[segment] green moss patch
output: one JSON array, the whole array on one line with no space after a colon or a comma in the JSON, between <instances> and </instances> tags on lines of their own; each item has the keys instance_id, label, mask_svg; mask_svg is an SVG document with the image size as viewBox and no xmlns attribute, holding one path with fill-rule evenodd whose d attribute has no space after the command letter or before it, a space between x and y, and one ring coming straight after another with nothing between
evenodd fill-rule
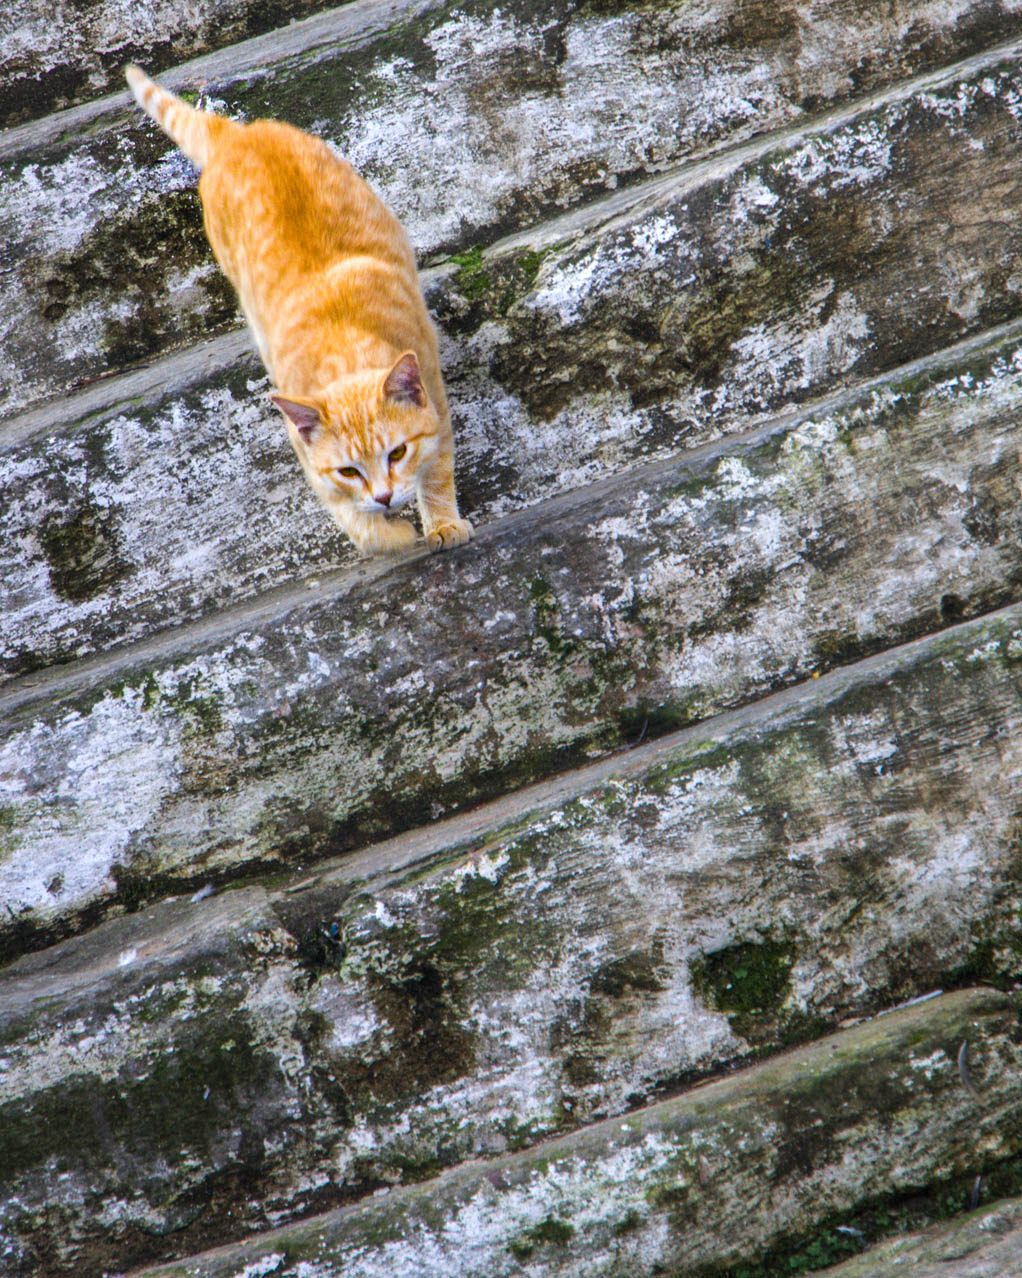
<instances>
[{"instance_id":1,"label":"green moss patch","mask_svg":"<svg viewBox=\"0 0 1022 1278\"><path fill-rule=\"evenodd\" d=\"M102 593L130 574L132 567L123 556L120 546L115 514L86 501L71 514L48 518L40 532L40 539L47 563L52 587L61 598L76 603L87 601Z\"/></svg>"},{"instance_id":2,"label":"green moss patch","mask_svg":"<svg viewBox=\"0 0 1022 1278\"><path fill-rule=\"evenodd\" d=\"M45 1165L51 1157L62 1171L92 1165L96 1149L120 1148L124 1156L138 1156L145 1150L171 1165L200 1154L213 1167L220 1144L233 1124L244 1123L257 1096L268 1119L273 1095L283 1095L277 1059L253 1049L253 1030L245 1019L227 1017L215 1024L210 1019L192 1036L182 1037L171 1047L147 1061L145 1070L137 1080L125 1074L100 1087L91 1077L70 1078L37 1095L28 1110L19 1103L5 1107L0 1124L0 1178L9 1182L20 1172ZM265 1138L272 1134L272 1124L263 1127ZM284 1109L278 1114L281 1131L284 1124Z\"/></svg>"},{"instance_id":3,"label":"green moss patch","mask_svg":"<svg viewBox=\"0 0 1022 1278\"><path fill-rule=\"evenodd\" d=\"M797 950L791 940L767 938L759 941L743 942L700 956L689 964L693 987L706 1006L725 1014L736 1032L754 1044L773 1037L776 1032L778 1015L791 989L790 975L797 958Z\"/></svg>"},{"instance_id":4,"label":"green moss patch","mask_svg":"<svg viewBox=\"0 0 1022 1278\"><path fill-rule=\"evenodd\" d=\"M530 292L549 249L537 250L530 248L484 258L483 245L476 245L463 252L452 255L447 261L458 267L447 288L437 290L430 299L440 321L448 330L461 334L475 332L485 321L503 318L518 301Z\"/></svg>"},{"instance_id":5,"label":"green moss patch","mask_svg":"<svg viewBox=\"0 0 1022 1278\"><path fill-rule=\"evenodd\" d=\"M574 1237L575 1228L567 1222L551 1216L510 1243L508 1248L517 1259L525 1261L541 1244L548 1243L564 1246Z\"/></svg>"},{"instance_id":6,"label":"green moss patch","mask_svg":"<svg viewBox=\"0 0 1022 1278\"><path fill-rule=\"evenodd\" d=\"M482 246L477 245L459 254L453 255L450 260L458 266L458 270L454 277L454 285L466 299L475 300L483 296L491 286L491 278L488 272L482 267L483 250Z\"/></svg>"},{"instance_id":7,"label":"green moss patch","mask_svg":"<svg viewBox=\"0 0 1022 1278\"><path fill-rule=\"evenodd\" d=\"M980 982L1006 991L1016 987L1022 977L1022 928L1012 930L1006 928L994 935L976 940L963 961L944 973L938 978L942 988L952 988L971 985ZM1016 883L1014 887L1017 891L1020 885Z\"/></svg>"},{"instance_id":8,"label":"green moss patch","mask_svg":"<svg viewBox=\"0 0 1022 1278\"><path fill-rule=\"evenodd\" d=\"M832 1217L810 1236L787 1236L760 1257L736 1265L703 1267L692 1273L691 1278L790 1278L824 1269L863 1252L876 1243L895 1236L912 1233L964 1214L979 1205L1022 1193L1022 1160L1012 1159L974 1173L941 1182L895 1198L868 1203L854 1212Z\"/></svg>"}]
</instances>

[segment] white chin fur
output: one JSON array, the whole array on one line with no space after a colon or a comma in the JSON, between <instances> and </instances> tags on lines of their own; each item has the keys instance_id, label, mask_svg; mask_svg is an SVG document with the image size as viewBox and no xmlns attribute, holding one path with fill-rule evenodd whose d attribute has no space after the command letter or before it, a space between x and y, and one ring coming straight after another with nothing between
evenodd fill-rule
<instances>
[{"instance_id":1,"label":"white chin fur","mask_svg":"<svg viewBox=\"0 0 1022 1278\"><path fill-rule=\"evenodd\" d=\"M375 502L364 503L360 508L362 513L371 514L392 514L398 511L402 507L396 502L392 502L388 507Z\"/></svg>"}]
</instances>

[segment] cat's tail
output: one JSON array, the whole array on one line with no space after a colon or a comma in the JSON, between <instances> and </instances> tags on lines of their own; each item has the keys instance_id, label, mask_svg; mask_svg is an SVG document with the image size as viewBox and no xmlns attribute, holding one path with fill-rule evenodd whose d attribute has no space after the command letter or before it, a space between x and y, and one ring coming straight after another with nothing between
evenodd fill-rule
<instances>
[{"instance_id":1,"label":"cat's tail","mask_svg":"<svg viewBox=\"0 0 1022 1278\"><path fill-rule=\"evenodd\" d=\"M200 170L206 165L216 140L223 132L238 127L234 122L223 116L196 109L155 82L136 66L130 64L125 70L127 81L138 103L174 141L184 153Z\"/></svg>"}]
</instances>

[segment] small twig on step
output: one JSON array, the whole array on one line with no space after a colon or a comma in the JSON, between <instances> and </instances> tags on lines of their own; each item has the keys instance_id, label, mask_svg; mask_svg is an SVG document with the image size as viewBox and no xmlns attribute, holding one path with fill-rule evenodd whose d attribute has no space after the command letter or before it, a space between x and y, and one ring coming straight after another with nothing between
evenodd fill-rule
<instances>
[{"instance_id":1,"label":"small twig on step","mask_svg":"<svg viewBox=\"0 0 1022 1278\"><path fill-rule=\"evenodd\" d=\"M963 1041L959 1050L957 1059L958 1069L963 1086L972 1099L979 1103L983 1100L972 1083L968 1067L968 1041Z\"/></svg>"}]
</instances>

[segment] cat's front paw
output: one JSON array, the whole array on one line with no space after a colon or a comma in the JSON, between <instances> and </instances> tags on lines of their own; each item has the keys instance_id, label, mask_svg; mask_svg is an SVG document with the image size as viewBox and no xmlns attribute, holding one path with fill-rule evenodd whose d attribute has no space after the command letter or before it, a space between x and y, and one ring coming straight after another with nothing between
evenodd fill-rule
<instances>
[{"instance_id":1,"label":"cat's front paw","mask_svg":"<svg viewBox=\"0 0 1022 1278\"><path fill-rule=\"evenodd\" d=\"M426 533L426 542L429 550L434 551L450 548L463 544L472 538L474 530L470 522L463 519L453 519L432 526Z\"/></svg>"},{"instance_id":2,"label":"cat's front paw","mask_svg":"<svg viewBox=\"0 0 1022 1278\"><path fill-rule=\"evenodd\" d=\"M358 539L357 544L363 554L394 554L411 549L417 540L417 534L413 525L404 519L386 519L382 516L373 519L370 525Z\"/></svg>"}]
</instances>

